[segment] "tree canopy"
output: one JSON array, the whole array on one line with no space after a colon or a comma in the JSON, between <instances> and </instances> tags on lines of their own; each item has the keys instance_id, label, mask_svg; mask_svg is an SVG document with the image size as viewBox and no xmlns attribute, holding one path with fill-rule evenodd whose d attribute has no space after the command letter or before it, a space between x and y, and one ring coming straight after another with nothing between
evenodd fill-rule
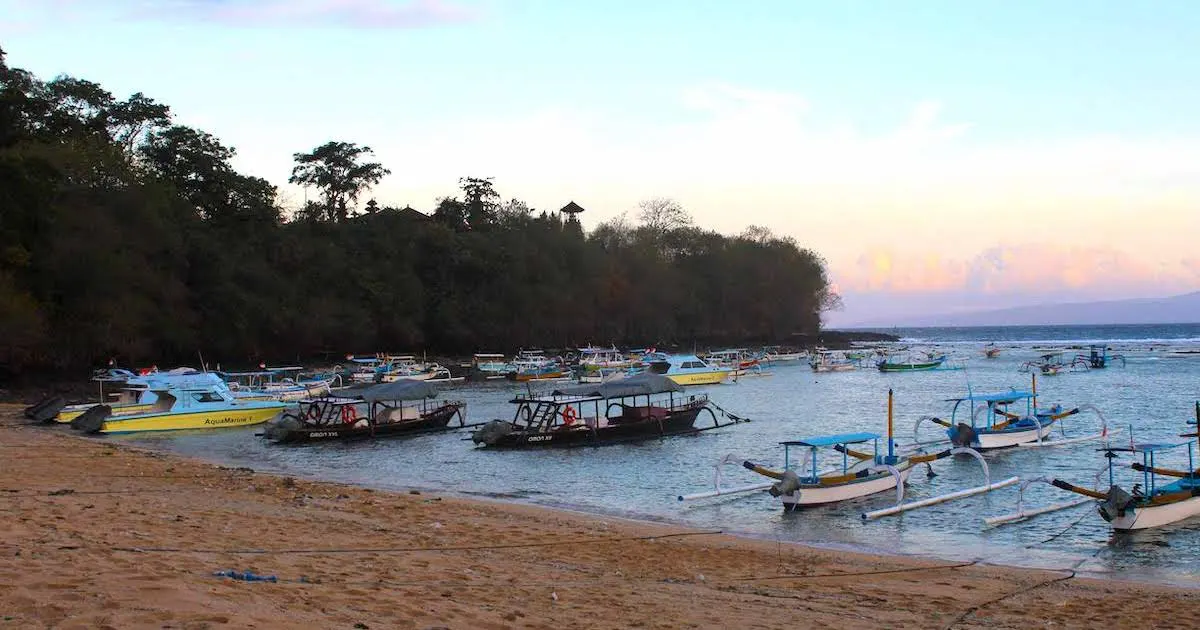
<instances>
[{"instance_id":1,"label":"tree canopy","mask_svg":"<svg viewBox=\"0 0 1200 630\"><path fill-rule=\"evenodd\" d=\"M591 343L691 345L785 340L791 335L816 333L822 309L835 302L819 256L761 227L730 237L699 228L677 201L651 198L635 209L636 225L622 215L585 232L579 222L500 195L488 177L462 177L459 196L443 198L427 213L370 202L358 213L359 200L389 172L366 146L337 140L298 154L290 182L317 188L321 198L290 214L282 210L274 184L234 169L235 150L210 134L175 122L168 107L138 92L122 100L95 83L66 76L45 80L8 64L0 50L0 362L0 376L27 370L72 370L116 358L124 364L191 362L247 363L379 351L424 350L447 353L514 350L522 346L567 347Z\"/></svg>"}]
</instances>

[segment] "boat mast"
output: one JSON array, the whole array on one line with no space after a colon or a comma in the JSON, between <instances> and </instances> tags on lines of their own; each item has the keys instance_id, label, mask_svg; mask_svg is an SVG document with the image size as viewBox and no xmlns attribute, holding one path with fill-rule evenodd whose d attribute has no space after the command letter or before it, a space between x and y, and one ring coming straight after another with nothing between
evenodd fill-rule
<instances>
[{"instance_id":1,"label":"boat mast","mask_svg":"<svg viewBox=\"0 0 1200 630\"><path fill-rule=\"evenodd\" d=\"M886 464L893 465L897 462L894 454L893 427L893 409L894 405L893 398L893 390L889 388L888 399L887 428L888 446L888 455L886 460Z\"/></svg>"}]
</instances>

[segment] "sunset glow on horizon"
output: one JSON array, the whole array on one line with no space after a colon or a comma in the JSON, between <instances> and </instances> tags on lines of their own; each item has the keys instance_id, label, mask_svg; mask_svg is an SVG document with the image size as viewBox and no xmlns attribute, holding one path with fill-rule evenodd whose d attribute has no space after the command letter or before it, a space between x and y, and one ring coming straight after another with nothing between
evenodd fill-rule
<instances>
[{"instance_id":1,"label":"sunset glow on horizon","mask_svg":"<svg viewBox=\"0 0 1200 630\"><path fill-rule=\"evenodd\" d=\"M662 196L678 199L701 227L732 234L759 224L823 255L846 307L828 318L833 325L1044 302L1172 295L1200 289L1200 116L1199 5L1184 1L1134 5L1123 2L761 2L562 3L536 0L309 0L293 3L234 0L180 0L151 11L136 2L0 0L0 41L11 64L45 76L66 73L169 103L179 122L209 131L238 149L237 167L280 185L285 206L299 207L306 192L286 185L294 154L334 138L369 145L392 174L372 192L381 204L431 210L438 197L455 194L459 176L494 177L499 193L552 211L572 199L588 210L582 217L587 228L634 210L640 199Z\"/></svg>"}]
</instances>

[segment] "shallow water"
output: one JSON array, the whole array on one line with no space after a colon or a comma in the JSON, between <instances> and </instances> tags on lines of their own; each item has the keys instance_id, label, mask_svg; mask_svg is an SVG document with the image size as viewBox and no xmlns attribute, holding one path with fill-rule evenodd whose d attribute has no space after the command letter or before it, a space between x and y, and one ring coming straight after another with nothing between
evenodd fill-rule
<instances>
[{"instance_id":1,"label":"shallow water","mask_svg":"<svg viewBox=\"0 0 1200 630\"><path fill-rule=\"evenodd\" d=\"M116 438L255 469L391 489L414 488L504 499L604 514L712 527L780 541L1048 568L1074 567L1088 574L1200 585L1200 519L1160 530L1115 536L1088 505L993 529L984 528L982 518L1016 511L1016 486L871 522L862 522L860 513L894 504L895 492L793 513L783 513L778 500L761 493L680 503L676 495L712 490L713 463L728 453L778 468L782 463L780 441L827 433L885 430L887 390L895 390L897 440L909 442L918 416L949 414L945 398L961 395L969 383L975 392L1028 388L1030 377L1017 369L1035 356L1034 342L1007 342L1001 359L983 360L979 343L945 338L942 342L967 369L886 375L874 370L817 375L801 364L771 367L769 376L742 379L740 383L702 388L718 405L754 421L714 431L638 444L564 450L492 451L474 449L465 431L367 443L282 447L269 444L249 430ZM1130 424L1138 441L1180 441L1200 392L1200 356L1172 358L1133 343L1126 366L1039 378L1039 403L1094 404L1121 433L1113 440L1128 442ZM1094 473L1105 464L1095 441L1052 449L1013 449L985 454L993 478L1056 476L1090 487ZM978 485L984 480L980 465L968 456L934 462L935 479L916 469L906 491L906 499L918 499ZM494 382L447 388L446 396L467 401L469 423L511 417L510 397L524 386ZM1065 501L1076 496L1036 483L1025 493L1029 506ZM1098 432L1099 419L1085 412L1062 422L1068 438ZM733 465L723 468L727 486L762 482L762 478ZM1183 468L1188 464L1186 447L1156 460L1159 466ZM1127 489L1142 478L1120 470L1117 481ZM1200 349L1193 339L1176 337L1175 347ZM924 440L940 437L932 424L921 429Z\"/></svg>"}]
</instances>

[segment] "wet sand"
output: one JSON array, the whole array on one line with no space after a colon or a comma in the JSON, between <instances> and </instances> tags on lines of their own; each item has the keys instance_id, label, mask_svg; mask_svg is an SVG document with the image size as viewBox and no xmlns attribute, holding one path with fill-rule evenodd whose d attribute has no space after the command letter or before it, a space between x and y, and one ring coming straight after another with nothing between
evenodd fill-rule
<instances>
[{"instance_id":1,"label":"wet sand","mask_svg":"<svg viewBox=\"0 0 1200 630\"><path fill-rule=\"evenodd\" d=\"M252 473L69 434L64 429L22 426L17 407L0 405L0 627L77 628L607 628L991 628L1200 627L1200 590L1072 577L1069 573L838 552L533 507L421 494L400 494ZM212 575L226 569L278 576L278 583L239 581Z\"/></svg>"}]
</instances>

